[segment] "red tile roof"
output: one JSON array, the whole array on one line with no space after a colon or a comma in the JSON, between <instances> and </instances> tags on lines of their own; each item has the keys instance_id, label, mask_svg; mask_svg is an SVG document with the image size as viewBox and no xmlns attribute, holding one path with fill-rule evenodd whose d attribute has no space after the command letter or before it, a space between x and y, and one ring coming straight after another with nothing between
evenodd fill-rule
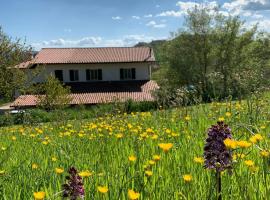
<instances>
[{"instance_id":1,"label":"red tile roof","mask_svg":"<svg viewBox=\"0 0 270 200\"><path fill-rule=\"evenodd\" d=\"M92 87L87 87L91 89L87 91L79 91L77 94L75 91L70 95L71 99L70 105L85 104L93 104L108 103L116 101L120 101L122 102L131 99L134 101L155 101L151 93L154 90L158 88L157 82L151 80L149 81L130 81L129 83L125 82L113 82L109 83L105 82L101 83L89 83L92 84ZM27 107L36 106L38 99L36 95L21 95L13 102L12 106L17 107ZM81 86L84 83L80 83ZM106 84L107 83L107 87Z\"/></svg>"},{"instance_id":2,"label":"red tile roof","mask_svg":"<svg viewBox=\"0 0 270 200\"><path fill-rule=\"evenodd\" d=\"M92 63L120 63L125 62L155 62L155 57L152 49L148 47L105 47L103 48L43 48L36 56L33 60L27 63L22 63L17 66L19 68L27 68L31 64L78 64L85 63L83 64Z\"/></svg>"}]
</instances>

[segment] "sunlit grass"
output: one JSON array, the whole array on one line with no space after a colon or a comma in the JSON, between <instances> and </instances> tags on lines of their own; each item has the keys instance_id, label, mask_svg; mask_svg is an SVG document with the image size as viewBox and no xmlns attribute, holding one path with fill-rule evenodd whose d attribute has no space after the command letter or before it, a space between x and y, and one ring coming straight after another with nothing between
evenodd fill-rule
<instances>
[{"instance_id":1,"label":"sunlit grass","mask_svg":"<svg viewBox=\"0 0 270 200\"><path fill-rule=\"evenodd\" d=\"M207 129L218 120L224 120L232 129L234 140L238 141L238 146L234 150L234 167L231 174L227 172L222 174L222 193L223 199L267 199L269 195L269 157L269 107L267 99L252 104L252 108L245 102L214 103L210 104L169 110L162 110L151 113L143 113L121 114L113 116L107 116L88 121L72 121L60 124L52 123L40 125L36 127L20 126L9 127L0 129L0 196L7 200L14 199L34 199L34 192L42 191L46 194L45 198L56 199L61 199L61 186L65 181L65 177L70 166L75 166L83 177L85 192L85 199L128 199L129 195L139 193L139 199L214 199L215 188L214 173L203 168L203 148ZM260 134L263 138L255 141L252 134ZM245 141L252 144L246 147L240 145L240 141ZM129 194L129 190L135 192Z\"/></svg>"}]
</instances>

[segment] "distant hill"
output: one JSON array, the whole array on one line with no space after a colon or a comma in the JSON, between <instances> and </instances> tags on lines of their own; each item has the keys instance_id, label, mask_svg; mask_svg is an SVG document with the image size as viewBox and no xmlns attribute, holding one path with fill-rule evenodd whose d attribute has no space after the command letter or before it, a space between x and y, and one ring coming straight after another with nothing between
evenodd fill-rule
<instances>
[{"instance_id":1,"label":"distant hill","mask_svg":"<svg viewBox=\"0 0 270 200\"><path fill-rule=\"evenodd\" d=\"M160 60L160 56L162 52L162 48L161 47L168 41L166 40L154 40L148 43L144 42L140 42L133 46L136 47L148 47L153 48L154 52L155 52L156 60L158 61Z\"/></svg>"},{"instance_id":2,"label":"distant hill","mask_svg":"<svg viewBox=\"0 0 270 200\"><path fill-rule=\"evenodd\" d=\"M135 45L134 47L150 47L155 49L160 46L164 44L166 41L167 40L154 40L148 43L144 42L140 42Z\"/></svg>"}]
</instances>

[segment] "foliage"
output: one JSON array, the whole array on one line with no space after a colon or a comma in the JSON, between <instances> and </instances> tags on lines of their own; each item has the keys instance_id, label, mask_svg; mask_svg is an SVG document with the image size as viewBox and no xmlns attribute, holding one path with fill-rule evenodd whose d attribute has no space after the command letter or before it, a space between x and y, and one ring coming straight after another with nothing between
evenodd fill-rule
<instances>
[{"instance_id":1,"label":"foliage","mask_svg":"<svg viewBox=\"0 0 270 200\"><path fill-rule=\"evenodd\" d=\"M61 109L67 106L68 106L72 99L70 96L70 88L68 87L63 86L63 85L58 79L53 76L48 76L46 80L43 84L37 86L39 95L38 96L38 106L48 111L57 109Z\"/></svg>"},{"instance_id":2,"label":"foliage","mask_svg":"<svg viewBox=\"0 0 270 200\"><path fill-rule=\"evenodd\" d=\"M256 26L250 29L244 28L245 24L237 17L225 17L217 11L212 13L208 8L198 7L188 12L185 23L185 28L177 33L174 34L172 39L166 43L163 49L162 61L170 66L169 71L164 78L169 80L165 83L174 88L194 86L201 96L203 101L221 100L229 97L238 98L242 98L264 87L268 87L269 79L269 58L270 42L269 38L266 34L258 32ZM162 88L165 85L161 83Z\"/></svg>"},{"instance_id":3,"label":"foliage","mask_svg":"<svg viewBox=\"0 0 270 200\"><path fill-rule=\"evenodd\" d=\"M16 91L19 91L25 87L25 83L27 82L27 78L23 70L14 67L27 60L31 59L31 48L29 47L23 42L19 39L15 39L15 40L11 38L3 32L2 28L0 26L0 97L10 100L14 97Z\"/></svg>"},{"instance_id":4,"label":"foliage","mask_svg":"<svg viewBox=\"0 0 270 200\"><path fill-rule=\"evenodd\" d=\"M252 199L256 200L269 198L269 139L268 134L270 129L269 118L269 98L261 98L258 104L260 110L254 107L253 114L258 113L257 121L251 121L247 114L250 110L246 101L203 104L181 108L151 112L143 112L128 114L124 113L112 114L88 120L66 121L62 123L53 123L39 124L35 126L13 126L0 128L0 186L2 199L33 199L33 195L45 196L45 199L62 199L62 186L71 166L75 166L82 178L85 191L85 199L127 199L131 197L142 199L215 199L215 185L213 179L214 171L204 168L203 149L207 135L206 130L210 125L222 120L231 127L234 141L238 145L233 146L233 168L232 173L222 172L222 196L224 200L235 199L241 200ZM101 193L98 189L100 185L107 189Z\"/></svg>"}]
</instances>

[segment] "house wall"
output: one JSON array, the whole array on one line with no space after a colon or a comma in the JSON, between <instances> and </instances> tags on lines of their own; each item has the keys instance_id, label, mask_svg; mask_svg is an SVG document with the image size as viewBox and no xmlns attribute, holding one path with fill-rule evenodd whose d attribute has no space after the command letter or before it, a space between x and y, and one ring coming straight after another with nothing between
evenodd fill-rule
<instances>
[{"instance_id":1,"label":"house wall","mask_svg":"<svg viewBox=\"0 0 270 200\"><path fill-rule=\"evenodd\" d=\"M113 63L111 64L52 64L44 66L42 70L40 75L34 79L34 82L42 82L46 79L46 75L54 75L54 71L57 70L63 70L63 76L64 82L70 82L69 71L70 70L79 70L79 82L86 82L86 69L102 69L102 81L120 81L120 68L136 68L136 80L150 80L151 74L151 67L149 63Z\"/></svg>"}]
</instances>

